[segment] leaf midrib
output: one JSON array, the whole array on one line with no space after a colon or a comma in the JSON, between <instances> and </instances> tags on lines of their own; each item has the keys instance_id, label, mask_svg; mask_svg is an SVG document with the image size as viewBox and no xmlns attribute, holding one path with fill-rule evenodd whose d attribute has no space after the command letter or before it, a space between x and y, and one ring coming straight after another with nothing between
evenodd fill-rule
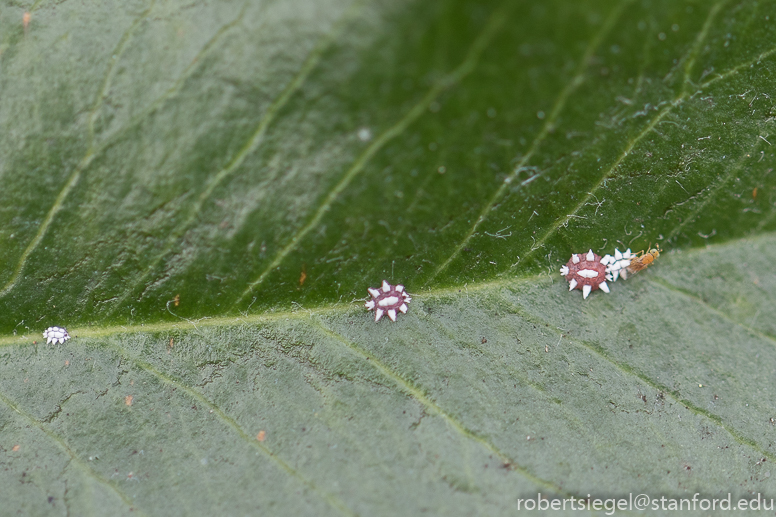
<instances>
[{"instance_id":1,"label":"leaf midrib","mask_svg":"<svg viewBox=\"0 0 776 517\"><path fill-rule=\"evenodd\" d=\"M149 323L136 323L124 325L92 325L67 329L72 336L90 339L141 333L160 333L183 332L212 327L235 327L245 325L257 325L287 320L311 320L315 317L350 313L354 315L363 314L362 300L347 303L335 302L306 307L296 305L292 310L260 312L251 314L241 311L239 315L214 315L195 318L184 318L170 311L168 302L168 312L180 320ZM415 301L449 298L458 295L502 288L514 288L529 283L547 284L556 282L555 276L543 272L535 274L511 278L503 276L492 280L415 291L411 288L407 288ZM672 287L675 291L687 296L732 323L753 332L758 336L776 343L776 336L756 331L731 318L728 314L718 311L702 299L677 287ZM681 252L683 256L691 256L705 253L731 245L728 241L686 250L667 250L661 254L661 262L665 262L673 253ZM0 347L30 345L38 331L29 330L34 334L20 333L0 336ZM774 237L767 233L739 240L741 242L753 242ZM665 287L669 285L665 280L652 279Z\"/></svg>"},{"instance_id":2,"label":"leaf midrib","mask_svg":"<svg viewBox=\"0 0 776 517\"><path fill-rule=\"evenodd\" d=\"M531 482L560 494L566 494L560 486L533 473L527 468L516 463L487 438L472 431L439 404L421 388L408 381L378 357L323 324L321 316L337 313L356 312L351 304L337 304L317 311L296 310L292 312L247 316L240 318L225 317L189 323L195 330L198 325L215 326L253 325L291 318L304 320L358 355L409 396L444 419L456 432L486 448L503 462ZM526 321L544 326L576 346L584 349L628 375L663 393L692 412L724 430L737 442L776 462L776 457L719 416L696 405L681 396L680 392L664 386L636 368L613 358L599 346L564 334L541 317L526 313L524 309L508 303L507 312L514 314ZM268 457L279 468L312 490L331 506L346 515L355 515L340 499L322 489L248 434L236 421L198 391L132 354L119 345L108 342L102 345L164 382L173 386L213 410L221 421L239 435L241 439ZM420 299L450 298L471 291L507 289L528 283L553 283L555 279L544 274L508 281L485 282L462 288L447 288L416 295ZM700 298L661 279L649 279L650 283L680 294L733 325L776 345L776 338L765 333L748 328L728 315L712 307ZM99 329L87 329L83 332L93 339L120 333L145 332L161 333L165 331L182 330L178 322L130 327L106 327ZM0 400L26 418L64 448L71 456L76 455L61 437L56 436L44 423L25 413L0 392ZM127 502L126 496L110 483L97 475L96 479L105 483ZM18 343L0 343L9 346ZM694 252L704 253L705 249Z\"/></svg>"}]
</instances>

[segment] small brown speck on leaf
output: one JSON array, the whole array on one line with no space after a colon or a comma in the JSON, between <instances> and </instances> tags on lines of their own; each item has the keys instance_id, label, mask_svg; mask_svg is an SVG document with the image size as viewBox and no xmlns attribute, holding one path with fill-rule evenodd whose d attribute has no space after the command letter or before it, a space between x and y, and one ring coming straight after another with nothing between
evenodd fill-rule
<instances>
[{"instance_id":1,"label":"small brown speck on leaf","mask_svg":"<svg viewBox=\"0 0 776 517\"><path fill-rule=\"evenodd\" d=\"M125 397L125 403L127 406L131 406L133 402L134 397L131 395L129 395Z\"/></svg>"},{"instance_id":2,"label":"small brown speck on leaf","mask_svg":"<svg viewBox=\"0 0 776 517\"><path fill-rule=\"evenodd\" d=\"M174 338L170 338L169 345L170 350L172 347L173 349L174 343Z\"/></svg>"},{"instance_id":3,"label":"small brown speck on leaf","mask_svg":"<svg viewBox=\"0 0 776 517\"><path fill-rule=\"evenodd\" d=\"M71 361L67 360L66 359L65 364L66 367L69 366L70 362Z\"/></svg>"},{"instance_id":4,"label":"small brown speck on leaf","mask_svg":"<svg viewBox=\"0 0 776 517\"><path fill-rule=\"evenodd\" d=\"M18 452L20 450L20 446L21 445L17 444L13 446L12 451L14 452Z\"/></svg>"},{"instance_id":5,"label":"small brown speck on leaf","mask_svg":"<svg viewBox=\"0 0 776 517\"><path fill-rule=\"evenodd\" d=\"M174 306L177 307L179 306L180 300L180 295L178 294L176 294L173 300L174 302Z\"/></svg>"},{"instance_id":6,"label":"small brown speck on leaf","mask_svg":"<svg viewBox=\"0 0 776 517\"><path fill-rule=\"evenodd\" d=\"M22 19L23 27L25 34L26 35L31 18L31 13L29 12L25 12Z\"/></svg>"},{"instance_id":7,"label":"small brown speck on leaf","mask_svg":"<svg viewBox=\"0 0 776 517\"><path fill-rule=\"evenodd\" d=\"M757 199L758 187L755 187L752 192L752 197L755 201Z\"/></svg>"},{"instance_id":8,"label":"small brown speck on leaf","mask_svg":"<svg viewBox=\"0 0 776 517\"><path fill-rule=\"evenodd\" d=\"M262 442L265 440L266 436L266 432L263 430L261 430L257 435L257 440L261 442Z\"/></svg>"},{"instance_id":9,"label":"small brown speck on leaf","mask_svg":"<svg viewBox=\"0 0 776 517\"><path fill-rule=\"evenodd\" d=\"M299 282L300 287L303 285L307 277L305 270L303 269L301 272Z\"/></svg>"}]
</instances>

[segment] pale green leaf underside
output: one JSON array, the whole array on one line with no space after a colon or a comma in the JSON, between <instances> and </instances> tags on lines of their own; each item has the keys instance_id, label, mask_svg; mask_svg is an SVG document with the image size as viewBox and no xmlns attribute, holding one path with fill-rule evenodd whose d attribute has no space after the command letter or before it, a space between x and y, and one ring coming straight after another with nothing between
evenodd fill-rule
<instances>
[{"instance_id":1,"label":"pale green leaf underside","mask_svg":"<svg viewBox=\"0 0 776 517\"><path fill-rule=\"evenodd\" d=\"M73 331L79 336L63 346L31 344L29 336L4 339L0 392L5 467L0 474L4 504L29 512L104 513L106 508L165 515L267 512L300 515L474 514L513 515L517 498L541 492L558 496L642 492L657 495L774 493L774 372L776 368L776 287L770 258L776 254L775 235L690 252L666 254L648 271L612 285L612 294L594 293L586 302L557 275L416 294L409 313L397 322L374 323L358 301L322 310L118 329Z\"/></svg>"}]
</instances>

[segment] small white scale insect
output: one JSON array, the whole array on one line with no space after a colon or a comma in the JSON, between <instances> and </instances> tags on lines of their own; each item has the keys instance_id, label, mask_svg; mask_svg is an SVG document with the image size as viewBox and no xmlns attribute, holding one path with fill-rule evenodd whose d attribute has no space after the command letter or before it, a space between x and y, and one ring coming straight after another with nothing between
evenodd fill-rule
<instances>
[{"instance_id":1,"label":"small white scale insect","mask_svg":"<svg viewBox=\"0 0 776 517\"><path fill-rule=\"evenodd\" d=\"M47 344L62 344L66 341L70 339L70 337L66 329L62 327L58 327L54 326L46 329L43 333L43 337L47 339Z\"/></svg>"},{"instance_id":2,"label":"small white scale insect","mask_svg":"<svg viewBox=\"0 0 776 517\"><path fill-rule=\"evenodd\" d=\"M369 310L375 310L375 322L379 321L385 312L391 320L395 322L397 317L397 310L403 313L407 313L408 305L412 298L405 292L403 285L399 285L393 286L384 279L381 289L373 288L368 288L368 291L373 298L365 303L365 307Z\"/></svg>"},{"instance_id":3,"label":"small white scale insect","mask_svg":"<svg viewBox=\"0 0 776 517\"><path fill-rule=\"evenodd\" d=\"M606 272L607 274L606 279L615 282L620 276L624 279L627 279L628 269L636 255L632 253L630 249L627 249L624 253L620 251L616 248L614 256L606 255L601 261L607 265Z\"/></svg>"}]
</instances>

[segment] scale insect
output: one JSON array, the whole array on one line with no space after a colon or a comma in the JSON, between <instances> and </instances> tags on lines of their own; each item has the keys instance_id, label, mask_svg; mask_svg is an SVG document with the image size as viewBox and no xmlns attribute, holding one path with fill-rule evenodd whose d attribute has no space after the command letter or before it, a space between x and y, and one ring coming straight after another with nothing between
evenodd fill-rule
<instances>
[{"instance_id":1,"label":"scale insect","mask_svg":"<svg viewBox=\"0 0 776 517\"><path fill-rule=\"evenodd\" d=\"M66 329L62 327L53 326L46 329L43 333L43 337L47 340L47 344L62 344L66 341L70 339L70 337Z\"/></svg>"},{"instance_id":2,"label":"scale insect","mask_svg":"<svg viewBox=\"0 0 776 517\"><path fill-rule=\"evenodd\" d=\"M625 252L621 252L617 249L615 249L614 256L610 255L605 255L601 262L606 264L606 279L615 282L620 277L627 279L627 268L630 264L632 260L636 255L632 253L629 248Z\"/></svg>"},{"instance_id":3,"label":"scale insect","mask_svg":"<svg viewBox=\"0 0 776 517\"><path fill-rule=\"evenodd\" d=\"M583 291L583 299L586 299L593 290L600 290L609 294L609 288L606 282L606 264L601 257L594 253L591 248L588 253L573 254L567 264L561 267L560 272L566 279L569 283L569 291L579 289Z\"/></svg>"},{"instance_id":4,"label":"scale insect","mask_svg":"<svg viewBox=\"0 0 776 517\"><path fill-rule=\"evenodd\" d=\"M403 285L391 285L385 279L382 284L381 288L368 288L368 291L372 298L365 303L365 307L370 311L375 310L375 322L377 322L382 318L383 314L387 314L390 319L395 322L397 317L397 311L406 314L411 298L406 292Z\"/></svg>"}]
</instances>

